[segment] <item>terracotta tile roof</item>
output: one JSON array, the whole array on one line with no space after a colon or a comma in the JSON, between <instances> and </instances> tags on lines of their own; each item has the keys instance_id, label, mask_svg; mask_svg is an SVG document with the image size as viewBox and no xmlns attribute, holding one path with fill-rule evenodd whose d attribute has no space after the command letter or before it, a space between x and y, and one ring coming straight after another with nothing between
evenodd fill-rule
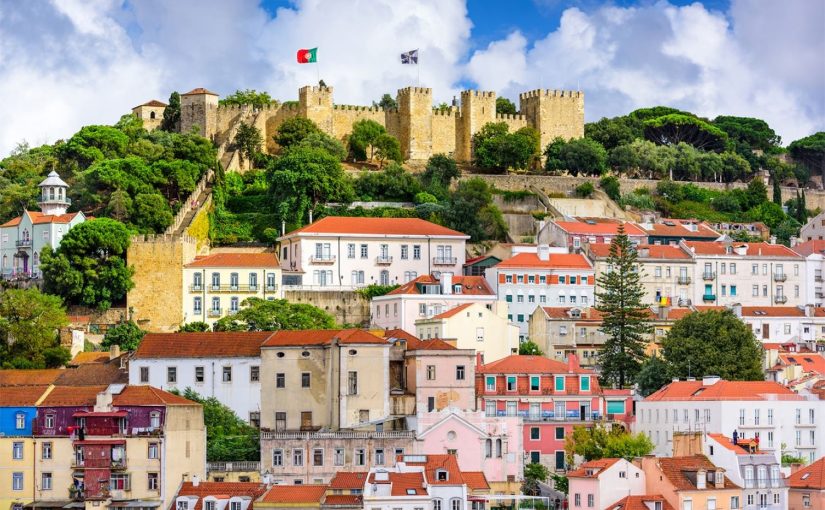
<instances>
[{"instance_id":1,"label":"terracotta tile roof","mask_svg":"<svg viewBox=\"0 0 825 510\"><path fill-rule=\"evenodd\" d=\"M41 403L38 407L59 407L64 406L68 407L77 406L91 406L95 405L98 393L105 391L107 387L105 384L100 386L56 386Z\"/></svg>"},{"instance_id":2,"label":"terracotta tile roof","mask_svg":"<svg viewBox=\"0 0 825 510\"><path fill-rule=\"evenodd\" d=\"M791 475L787 479L787 485L792 488L797 489L812 489L825 490L825 456L819 458L817 461Z\"/></svg>"},{"instance_id":3,"label":"terracotta tile roof","mask_svg":"<svg viewBox=\"0 0 825 510\"><path fill-rule=\"evenodd\" d=\"M147 333L133 355L134 359L155 358L198 358L221 357L259 357L262 344L268 338L272 336L274 332L195 332L191 333Z\"/></svg>"},{"instance_id":4,"label":"terracotta tile roof","mask_svg":"<svg viewBox=\"0 0 825 510\"><path fill-rule=\"evenodd\" d=\"M317 485L307 484L305 485L273 485L260 499L260 503L299 504L310 504L315 503L320 504L327 489L327 485Z\"/></svg>"},{"instance_id":5,"label":"terracotta tile roof","mask_svg":"<svg viewBox=\"0 0 825 510\"><path fill-rule=\"evenodd\" d=\"M666 260L680 260L689 259L692 257L679 246L667 245L661 245L641 244L637 246L637 255L639 259L645 260L649 259ZM589 244L587 250L596 257L601 258L608 258L610 250L610 244L604 243ZM646 255L642 256L643 250L647 250Z\"/></svg>"},{"instance_id":6,"label":"terracotta tile roof","mask_svg":"<svg viewBox=\"0 0 825 510\"><path fill-rule=\"evenodd\" d=\"M427 481L431 485L459 485L465 483L455 455L443 454L427 454L425 462L415 462L410 460L410 457L404 457L404 462L409 466L423 466ZM448 474L447 481L438 481L436 474L440 470L446 470Z\"/></svg>"},{"instance_id":7,"label":"terracotta tile roof","mask_svg":"<svg viewBox=\"0 0 825 510\"><path fill-rule=\"evenodd\" d=\"M469 266L475 263L489 258L493 258L499 261L502 259L492 255L480 255L482 256L473 257L466 260L464 266Z\"/></svg>"},{"instance_id":8,"label":"terracotta tile roof","mask_svg":"<svg viewBox=\"0 0 825 510\"><path fill-rule=\"evenodd\" d=\"M419 471L414 472L387 472L387 481L377 480L374 472L369 475L369 482L379 484L391 484L391 496L423 496L428 494L425 485L424 474ZM411 491L414 493L407 493Z\"/></svg>"},{"instance_id":9,"label":"terracotta tile roof","mask_svg":"<svg viewBox=\"0 0 825 510\"><path fill-rule=\"evenodd\" d=\"M121 393L113 396L113 405L118 406L142 406L185 405L199 406L200 404L182 397L151 386L141 386L126 386Z\"/></svg>"},{"instance_id":10,"label":"terracotta tile roof","mask_svg":"<svg viewBox=\"0 0 825 510\"><path fill-rule=\"evenodd\" d=\"M109 360L109 352L79 352L69 363L69 365L77 365L93 363L101 363Z\"/></svg>"},{"instance_id":11,"label":"terracotta tile roof","mask_svg":"<svg viewBox=\"0 0 825 510\"><path fill-rule=\"evenodd\" d=\"M825 356L821 353L790 353L786 354L779 354L779 360L786 365L799 365L805 373L813 373L825 375Z\"/></svg>"},{"instance_id":12,"label":"terracotta tile roof","mask_svg":"<svg viewBox=\"0 0 825 510\"><path fill-rule=\"evenodd\" d=\"M362 489L365 484L368 472L360 472L338 471L329 483L329 489Z\"/></svg>"},{"instance_id":13,"label":"terracotta tile roof","mask_svg":"<svg viewBox=\"0 0 825 510\"><path fill-rule=\"evenodd\" d=\"M639 224L639 227L650 235L657 236L689 238L718 238L721 234L712 229L706 223L702 222L662 218L661 222L650 225L650 228L646 228L645 224ZM698 227L696 231L692 231L685 225L694 224ZM672 223L672 225L665 224Z\"/></svg>"},{"instance_id":14,"label":"terracotta tile roof","mask_svg":"<svg viewBox=\"0 0 825 510\"><path fill-rule=\"evenodd\" d=\"M778 395L792 400L801 398L792 391L778 383L770 381L731 381L721 380L709 386L704 386L702 380L695 381L684 381L672 382L647 397L644 401L727 400L741 401L746 400L766 400L766 395Z\"/></svg>"},{"instance_id":15,"label":"terracotta tile roof","mask_svg":"<svg viewBox=\"0 0 825 510\"><path fill-rule=\"evenodd\" d=\"M481 491L490 489L490 486L486 477L482 471L462 471L462 476L469 490Z\"/></svg>"},{"instance_id":16,"label":"terracotta tile roof","mask_svg":"<svg viewBox=\"0 0 825 510\"><path fill-rule=\"evenodd\" d=\"M484 277L478 276L452 276L452 285L462 285L461 294L452 293L455 295L481 295L494 296L495 294ZM430 275L422 275L392 291L387 294L387 296L396 295L416 295L421 294L418 284L440 284L440 280Z\"/></svg>"},{"instance_id":17,"label":"terracotta tile roof","mask_svg":"<svg viewBox=\"0 0 825 510\"><path fill-rule=\"evenodd\" d=\"M362 508L363 500L362 495L326 495L323 504L325 508L327 507L344 506Z\"/></svg>"},{"instance_id":18,"label":"terracotta tile roof","mask_svg":"<svg viewBox=\"0 0 825 510\"><path fill-rule=\"evenodd\" d=\"M0 390L0 407L13 407L34 406L49 387L45 385L39 385L37 386L21 386L5 387Z\"/></svg>"},{"instance_id":19,"label":"terracotta tile roof","mask_svg":"<svg viewBox=\"0 0 825 510\"><path fill-rule=\"evenodd\" d=\"M192 90L186 93L182 94L183 96L188 95L208 94L211 95L217 96L219 95L215 93L208 90L204 88L199 87Z\"/></svg>"},{"instance_id":20,"label":"terracotta tile roof","mask_svg":"<svg viewBox=\"0 0 825 510\"><path fill-rule=\"evenodd\" d=\"M52 384L64 371L64 369L52 369L30 370L14 369L12 370L0 370L0 387L8 386L29 385L45 385Z\"/></svg>"},{"instance_id":21,"label":"terracotta tile roof","mask_svg":"<svg viewBox=\"0 0 825 510\"><path fill-rule=\"evenodd\" d=\"M782 348L782 344L780 343L770 343L766 342L761 344L765 350L781 350Z\"/></svg>"},{"instance_id":22,"label":"terracotta tile roof","mask_svg":"<svg viewBox=\"0 0 825 510\"><path fill-rule=\"evenodd\" d=\"M282 330L276 332L263 343L262 347L278 347L312 345L325 345L329 344L333 338L337 338L340 344L388 344L386 339L361 329L334 329L332 330L310 330L290 331Z\"/></svg>"},{"instance_id":23,"label":"terracotta tile roof","mask_svg":"<svg viewBox=\"0 0 825 510\"><path fill-rule=\"evenodd\" d=\"M706 435L716 441L719 445L728 450L733 452L738 455L742 455L751 454L747 449L742 446L751 445L750 440L745 440L744 445L734 444L731 439L722 434L713 433L709 433Z\"/></svg>"},{"instance_id":24,"label":"terracotta tile roof","mask_svg":"<svg viewBox=\"0 0 825 510\"><path fill-rule=\"evenodd\" d=\"M416 336L400 328L395 328L397 329L383 330L382 331L384 338L391 339L401 339L407 341L408 343L411 341L421 341Z\"/></svg>"},{"instance_id":25,"label":"terracotta tile roof","mask_svg":"<svg viewBox=\"0 0 825 510\"><path fill-rule=\"evenodd\" d=\"M694 305L694 309L699 312L706 311L723 311L728 309L724 306L712 305Z\"/></svg>"},{"instance_id":26,"label":"terracotta tile roof","mask_svg":"<svg viewBox=\"0 0 825 510\"><path fill-rule=\"evenodd\" d=\"M541 307L548 319L557 319L568 320L601 322L602 318L601 312L594 308L568 307ZM575 309L582 311L580 317L574 318L570 316L569 311Z\"/></svg>"},{"instance_id":27,"label":"terracotta tile roof","mask_svg":"<svg viewBox=\"0 0 825 510\"><path fill-rule=\"evenodd\" d=\"M699 469L703 469L707 471L714 471L718 468L704 455L692 455L694 456L670 457L661 457L657 459L658 465L664 476L675 486L676 490L698 490L695 483L695 474L692 479L685 475L688 473L695 473ZM724 489L734 489L739 487L735 484L725 475L724 482ZM706 490L716 490L715 483L706 483Z\"/></svg>"},{"instance_id":28,"label":"terracotta tile roof","mask_svg":"<svg viewBox=\"0 0 825 510\"><path fill-rule=\"evenodd\" d=\"M434 339L419 340L412 342L408 342L407 347L407 351L441 350L439 351L450 350L457 350L457 348L441 339L433 338Z\"/></svg>"},{"instance_id":29,"label":"terracotta tile roof","mask_svg":"<svg viewBox=\"0 0 825 510\"><path fill-rule=\"evenodd\" d=\"M556 221L554 223L569 234L578 235L606 235L615 236L618 232L618 228L621 223L605 222L600 222L590 223L582 221ZM625 234L629 236L643 236L647 234L635 224L631 223L624 223Z\"/></svg>"},{"instance_id":30,"label":"terracotta tile roof","mask_svg":"<svg viewBox=\"0 0 825 510\"><path fill-rule=\"evenodd\" d=\"M476 303L466 303L461 305L460 305L440 314L434 316L433 319L443 319L452 317L461 312Z\"/></svg>"},{"instance_id":31,"label":"terracotta tile roof","mask_svg":"<svg viewBox=\"0 0 825 510\"><path fill-rule=\"evenodd\" d=\"M602 472L616 464L616 463L622 459L616 458L605 458L601 459L583 463L578 469L570 472L565 475L569 478L571 477L578 478L597 478Z\"/></svg>"},{"instance_id":32,"label":"terracotta tile roof","mask_svg":"<svg viewBox=\"0 0 825 510\"><path fill-rule=\"evenodd\" d=\"M516 268L571 269L592 269L592 266L586 257L581 254L558 254L552 253L548 255L548 260L541 260L536 253L520 253L492 267L503 269Z\"/></svg>"},{"instance_id":33,"label":"terracotta tile roof","mask_svg":"<svg viewBox=\"0 0 825 510\"><path fill-rule=\"evenodd\" d=\"M667 320L672 321L678 320L694 312L689 308L679 307L675 307L670 309L668 312Z\"/></svg>"},{"instance_id":34,"label":"terracotta tile roof","mask_svg":"<svg viewBox=\"0 0 825 510\"><path fill-rule=\"evenodd\" d=\"M631 495L605 507L606 510L649 510L655 506L651 503L659 502L661 505L661 510L675 510L671 504L660 495Z\"/></svg>"},{"instance_id":35,"label":"terracotta tile roof","mask_svg":"<svg viewBox=\"0 0 825 510\"><path fill-rule=\"evenodd\" d=\"M117 358L103 362L82 364L78 366L64 370L54 384L60 386L94 386L104 384L124 384L128 383L128 369L126 364L121 369L121 360L125 359L128 360L128 355L125 354Z\"/></svg>"},{"instance_id":36,"label":"terracotta tile roof","mask_svg":"<svg viewBox=\"0 0 825 510\"><path fill-rule=\"evenodd\" d=\"M154 107L164 107L168 106L167 104L162 102L158 100L153 99L151 100L138 106L135 108L143 106Z\"/></svg>"},{"instance_id":37,"label":"terracotta tile roof","mask_svg":"<svg viewBox=\"0 0 825 510\"><path fill-rule=\"evenodd\" d=\"M501 359L481 366L476 373L505 374L565 374L570 372L568 364L541 356L525 355L511 355ZM573 373L592 374L596 375L592 370L581 368L572 370Z\"/></svg>"},{"instance_id":38,"label":"terracotta tile roof","mask_svg":"<svg viewBox=\"0 0 825 510\"><path fill-rule=\"evenodd\" d=\"M237 267L252 268L274 268L279 267L279 262L277 256L273 253L218 253L198 258L184 267L193 268L199 267L208 268L212 267L216 268L220 267L231 268Z\"/></svg>"},{"instance_id":39,"label":"terracotta tile roof","mask_svg":"<svg viewBox=\"0 0 825 510\"><path fill-rule=\"evenodd\" d=\"M825 317L825 308L821 307L815 307L813 308L814 316L817 317Z\"/></svg>"},{"instance_id":40,"label":"terracotta tile roof","mask_svg":"<svg viewBox=\"0 0 825 510\"><path fill-rule=\"evenodd\" d=\"M735 242L731 245L734 249L732 254L728 254L726 249L727 247L726 243L709 241L705 242L693 241L686 241L685 243L696 255L722 255L737 256L736 251L736 247L746 247L745 256L756 257L772 257L795 258L802 258L800 255L784 245L761 242L751 243Z\"/></svg>"},{"instance_id":41,"label":"terracotta tile roof","mask_svg":"<svg viewBox=\"0 0 825 510\"><path fill-rule=\"evenodd\" d=\"M742 306L742 317L759 317L763 316L778 317L805 317L806 315L804 310L794 306Z\"/></svg>"},{"instance_id":42,"label":"terracotta tile roof","mask_svg":"<svg viewBox=\"0 0 825 510\"><path fill-rule=\"evenodd\" d=\"M68 213L61 215L46 215L37 211L24 211L24 214L27 214L31 218L32 224L37 224L56 223L65 224L70 222L73 218L79 214L79 212ZM12 219L1 225L0 227L10 227L19 225L22 220L22 216L17 217Z\"/></svg>"},{"instance_id":43,"label":"terracotta tile roof","mask_svg":"<svg viewBox=\"0 0 825 510\"><path fill-rule=\"evenodd\" d=\"M416 218L389 218L367 217L345 217L327 216L301 228L288 233L285 238L300 233L327 234L376 235L403 236L417 236L458 237L468 239L467 235L431 222Z\"/></svg>"},{"instance_id":44,"label":"terracotta tile roof","mask_svg":"<svg viewBox=\"0 0 825 510\"><path fill-rule=\"evenodd\" d=\"M206 482L200 481L197 487L190 482L183 482L178 491L177 496L194 496L198 498L197 502L192 510L202 510L203 506L203 498L210 496L216 497L220 499L226 499L238 496L245 496L251 498L250 506L248 510L254 510L254 502L258 498L265 492L267 488L265 484L254 482Z\"/></svg>"},{"instance_id":45,"label":"terracotta tile roof","mask_svg":"<svg viewBox=\"0 0 825 510\"><path fill-rule=\"evenodd\" d=\"M791 249L800 255L807 256L815 253L822 254L825 250L825 240L810 240L798 244Z\"/></svg>"}]
</instances>

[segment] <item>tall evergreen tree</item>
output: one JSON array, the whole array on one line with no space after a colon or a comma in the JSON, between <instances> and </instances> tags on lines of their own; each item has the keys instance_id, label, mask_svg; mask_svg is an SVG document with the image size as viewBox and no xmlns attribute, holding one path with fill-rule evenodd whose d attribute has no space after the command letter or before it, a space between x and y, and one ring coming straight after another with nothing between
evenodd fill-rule
<instances>
[{"instance_id":1,"label":"tall evergreen tree","mask_svg":"<svg viewBox=\"0 0 825 510\"><path fill-rule=\"evenodd\" d=\"M177 132L180 127L180 117L181 113L180 98L180 94L176 91L171 93L168 106L164 110L163 115L163 119L161 123L160 129L164 131L173 132Z\"/></svg>"},{"instance_id":2,"label":"tall evergreen tree","mask_svg":"<svg viewBox=\"0 0 825 510\"><path fill-rule=\"evenodd\" d=\"M799 223L804 225L807 221L807 209L805 192L804 187L801 192L801 197L798 203L798 211L797 209L798 216L797 220Z\"/></svg>"},{"instance_id":3,"label":"tall evergreen tree","mask_svg":"<svg viewBox=\"0 0 825 510\"><path fill-rule=\"evenodd\" d=\"M781 190L779 180L776 175L774 175L773 182L773 202L777 204L782 205Z\"/></svg>"},{"instance_id":4,"label":"tall evergreen tree","mask_svg":"<svg viewBox=\"0 0 825 510\"><path fill-rule=\"evenodd\" d=\"M597 280L597 287L601 291L596 293L598 304L596 308L603 316L601 331L608 336L600 356L601 377L604 382L617 383L621 387L635 379L645 358L645 344L644 335L651 330L647 308L642 301L644 293L637 264L637 253L621 225L618 234L611 243L607 263L609 270L601 274Z\"/></svg>"}]
</instances>

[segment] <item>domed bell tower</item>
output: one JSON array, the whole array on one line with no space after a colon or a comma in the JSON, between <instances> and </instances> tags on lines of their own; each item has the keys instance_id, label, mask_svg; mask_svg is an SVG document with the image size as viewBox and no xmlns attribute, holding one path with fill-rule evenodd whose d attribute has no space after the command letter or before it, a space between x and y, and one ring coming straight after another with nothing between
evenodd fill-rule
<instances>
[{"instance_id":1,"label":"domed bell tower","mask_svg":"<svg viewBox=\"0 0 825 510\"><path fill-rule=\"evenodd\" d=\"M41 191L41 197L39 204L42 213L46 215L62 215L66 213L72 201L67 197L68 185L60 177L54 169L48 174L47 178L39 184Z\"/></svg>"}]
</instances>

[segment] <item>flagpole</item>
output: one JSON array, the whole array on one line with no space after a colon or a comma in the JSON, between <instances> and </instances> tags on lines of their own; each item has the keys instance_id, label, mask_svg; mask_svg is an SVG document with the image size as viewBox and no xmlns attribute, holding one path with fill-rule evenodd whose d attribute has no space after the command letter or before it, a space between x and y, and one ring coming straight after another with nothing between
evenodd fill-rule
<instances>
[{"instance_id":1,"label":"flagpole","mask_svg":"<svg viewBox=\"0 0 825 510\"><path fill-rule=\"evenodd\" d=\"M416 62L417 74L417 86L420 87L420 50L417 50L417 53L418 57Z\"/></svg>"}]
</instances>

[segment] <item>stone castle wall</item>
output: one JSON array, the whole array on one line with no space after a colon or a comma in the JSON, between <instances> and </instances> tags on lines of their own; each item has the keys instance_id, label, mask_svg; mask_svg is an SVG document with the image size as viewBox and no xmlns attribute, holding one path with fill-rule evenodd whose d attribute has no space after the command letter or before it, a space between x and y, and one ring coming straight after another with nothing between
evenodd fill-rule
<instances>
[{"instance_id":1,"label":"stone castle wall","mask_svg":"<svg viewBox=\"0 0 825 510\"><path fill-rule=\"evenodd\" d=\"M303 303L312 305L325 311L334 317L338 324L365 326L370 323L370 315L369 300L354 291L316 291L294 290L284 290L284 298L291 303Z\"/></svg>"}]
</instances>

